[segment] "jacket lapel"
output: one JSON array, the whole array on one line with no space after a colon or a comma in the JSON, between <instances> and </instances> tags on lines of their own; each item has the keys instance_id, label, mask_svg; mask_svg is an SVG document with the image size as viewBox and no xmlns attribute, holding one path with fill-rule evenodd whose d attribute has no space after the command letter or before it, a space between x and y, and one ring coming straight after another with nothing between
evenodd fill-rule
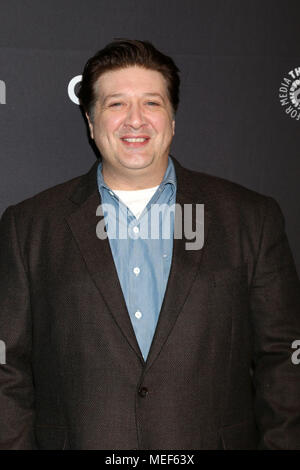
<instances>
[{"instance_id":1,"label":"jacket lapel","mask_svg":"<svg viewBox=\"0 0 300 470\"><path fill-rule=\"evenodd\" d=\"M194 210L196 204L204 204L204 244L202 249L198 250L186 250L186 243L190 241L184 237L183 216L182 219L182 239L173 239L173 253L172 260L168 282L156 330L146 362L147 370L153 363L171 332L180 313L191 288L198 271L204 251L211 219L209 207L209 204L205 203L205 195L202 193L201 188L193 187L193 181L190 176L190 172L181 166L174 157L172 157L176 172L177 182L176 203L181 206L181 213L184 214L184 205L188 204L192 205Z\"/></svg>"},{"instance_id":2,"label":"jacket lapel","mask_svg":"<svg viewBox=\"0 0 300 470\"><path fill-rule=\"evenodd\" d=\"M96 226L100 219L96 214L96 210L101 201L97 186L97 170L98 162L96 162L91 169L89 173L82 178L82 182L69 197L77 206L74 212L66 218L67 222L78 245L80 251L85 261L88 270L106 305L130 346L144 363L129 316L116 269L110 247L108 238L102 240L97 237L96 232Z\"/></svg>"},{"instance_id":3,"label":"jacket lapel","mask_svg":"<svg viewBox=\"0 0 300 470\"><path fill-rule=\"evenodd\" d=\"M97 186L97 170L98 162L95 162L90 171L82 177L79 184L69 197L77 207L66 219L86 264L88 270L106 305L120 329L126 338L130 346L135 352L143 364L145 364L131 323L112 255L108 238L104 240L99 239L96 234L96 226L100 219L96 215L96 210L101 201ZM156 330L146 363L146 368L150 367L162 348L174 325L188 295L199 267L207 236L210 219L209 204L204 205L204 247L199 250L186 250L186 242L190 241L183 236L182 239L174 239L172 262L167 286ZM173 156L177 181L176 203L183 208L185 204L205 203L201 188L193 187L190 170L183 168ZM184 228L182 224L182 231L184 236Z\"/></svg>"}]
</instances>

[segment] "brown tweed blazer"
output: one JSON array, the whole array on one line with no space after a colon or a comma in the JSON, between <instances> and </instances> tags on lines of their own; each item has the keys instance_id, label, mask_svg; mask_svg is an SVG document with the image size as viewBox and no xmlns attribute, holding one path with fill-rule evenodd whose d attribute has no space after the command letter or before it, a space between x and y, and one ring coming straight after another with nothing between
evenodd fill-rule
<instances>
[{"instance_id":1,"label":"brown tweed blazer","mask_svg":"<svg viewBox=\"0 0 300 470\"><path fill-rule=\"evenodd\" d=\"M272 199L225 180L183 168L173 157L177 179L177 204L204 204L205 220L205 240L202 250L185 250L185 239L175 239L170 275L156 331L147 361L143 360L127 311L108 241L96 237L96 224L100 221L95 211L100 202L96 179L97 161L88 173L56 186L18 204L8 207L2 217L0 227L0 338L6 344L6 364L0 364L0 449L263 449L300 449L300 366L292 362L292 342L300 337L300 286L284 228L284 220L278 204Z\"/></svg>"}]
</instances>

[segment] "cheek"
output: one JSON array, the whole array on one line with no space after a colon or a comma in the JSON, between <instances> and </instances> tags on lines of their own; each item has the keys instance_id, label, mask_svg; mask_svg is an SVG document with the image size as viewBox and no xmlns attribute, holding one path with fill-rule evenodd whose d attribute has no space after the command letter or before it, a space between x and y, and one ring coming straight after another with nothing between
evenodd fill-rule
<instances>
[{"instance_id":1,"label":"cheek","mask_svg":"<svg viewBox=\"0 0 300 470\"><path fill-rule=\"evenodd\" d=\"M104 135L105 134L110 134L116 131L120 125L121 121L121 117L116 115L112 115L108 116L103 116L96 121L96 127L98 130L98 134Z\"/></svg>"},{"instance_id":2,"label":"cheek","mask_svg":"<svg viewBox=\"0 0 300 470\"><path fill-rule=\"evenodd\" d=\"M150 119L151 124L158 134L165 135L163 134L168 134L172 132L172 124L170 120L165 116L161 116L156 116L151 118L153 119Z\"/></svg>"},{"instance_id":3,"label":"cheek","mask_svg":"<svg viewBox=\"0 0 300 470\"><path fill-rule=\"evenodd\" d=\"M159 122L159 126L158 128L162 136L168 137L173 135L173 130L172 121L168 120L169 119L164 119Z\"/></svg>"},{"instance_id":4,"label":"cheek","mask_svg":"<svg viewBox=\"0 0 300 470\"><path fill-rule=\"evenodd\" d=\"M103 129L105 129L105 133L109 139L112 138L113 138L117 135L118 135L122 122L122 118L119 116L114 116L107 120L103 125Z\"/></svg>"}]
</instances>

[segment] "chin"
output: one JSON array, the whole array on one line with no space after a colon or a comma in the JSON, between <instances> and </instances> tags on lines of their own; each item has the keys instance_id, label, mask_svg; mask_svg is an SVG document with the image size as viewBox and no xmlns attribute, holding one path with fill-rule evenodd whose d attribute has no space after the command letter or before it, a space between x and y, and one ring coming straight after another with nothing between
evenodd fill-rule
<instances>
[{"instance_id":1,"label":"chin","mask_svg":"<svg viewBox=\"0 0 300 470\"><path fill-rule=\"evenodd\" d=\"M127 168L130 169L140 169L145 168L152 164L153 160L152 156L147 157L145 156L133 156L135 157L128 158L124 158L120 159L120 162L122 166Z\"/></svg>"}]
</instances>

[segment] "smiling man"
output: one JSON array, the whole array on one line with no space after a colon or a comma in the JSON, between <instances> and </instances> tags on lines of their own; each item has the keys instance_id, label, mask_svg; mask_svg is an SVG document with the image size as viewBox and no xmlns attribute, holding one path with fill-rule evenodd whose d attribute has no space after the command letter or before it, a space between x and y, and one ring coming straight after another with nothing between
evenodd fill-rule
<instances>
[{"instance_id":1,"label":"smiling man","mask_svg":"<svg viewBox=\"0 0 300 470\"><path fill-rule=\"evenodd\" d=\"M179 98L179 71L173 60L146 41L116 40L95 54L85 65L79 98L100 156L88 173L61 184L6 209L0 224L0 335L6 349L6 363L0 365L0 449L171 449L300 449L300 395L299 366L292 359L292 345L300 336L300 292L299 281L284 228L284 219L276 201L231 182L184 168L170 153ZM187 250L185 241L186 233L176 238L176 220L169 215L176 204L176 211L193 217L199 205L204 205L204 244L201 249ZM153 208L159 208L160 217L154 221L159 237L141 237L142 228L149 219L153 226ZM105 230L105 238L98 237L99 214ZM120 237L120 229L126 227L126 237ZM118 236L111 236L116 225ZM168 237L161 235L167 226Z\"/></svg>"},{"instance_id":2,"label":"smiling man","mask_svg":"<svg viewBox=\"0 0 300 470\"><path fill-rule=\"evenodd\" d=\"M167 168L169 151L175 127L174 113L168 94L166 81L160 72L136 66L110 71L100 76L94 85L97 98L94 108L92 118L87 114L92 138L103 156L103 178L112 189L131 190L145 189L160 184Z\"/></svg>"}]
</instances>

